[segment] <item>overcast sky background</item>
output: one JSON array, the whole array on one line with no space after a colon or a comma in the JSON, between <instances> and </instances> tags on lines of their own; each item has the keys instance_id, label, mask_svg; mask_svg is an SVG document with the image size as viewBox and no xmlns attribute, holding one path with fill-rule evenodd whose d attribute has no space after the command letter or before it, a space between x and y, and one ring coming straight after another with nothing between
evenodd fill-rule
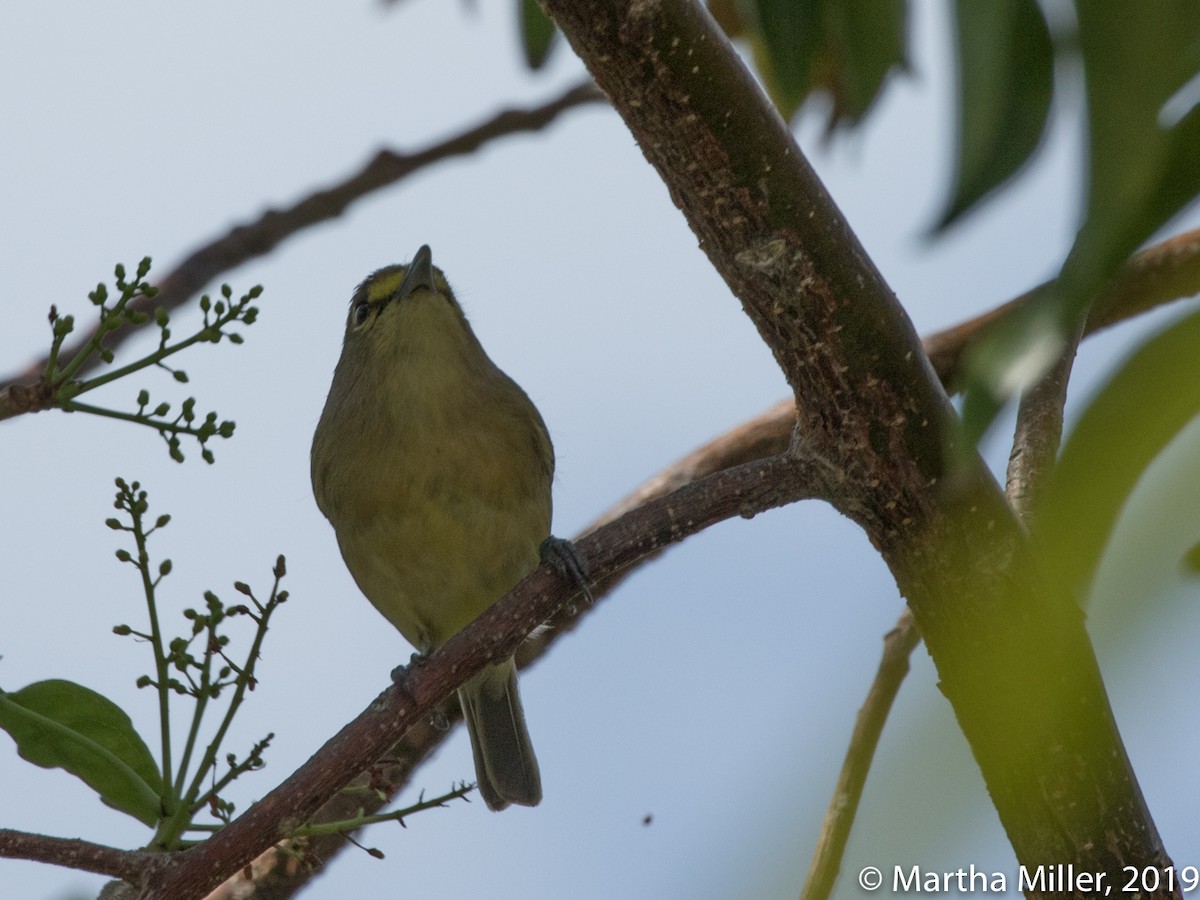
<instances>
[{"instance_id":1,"label":"overcast sky background","mask_svg":"<svg viewBox=\"0 0 1200 900\"><path fill-rule=\"evenodd\" d=\"M600 106L569 113L543 134L508 138L379 193L225 277L238 293L263 283L262 314L242 347L204 347L186 356L187 390L151 373L109 389L105 401L129 409L139 387L176 402L190 394L239 424L234 439L214 445L218 464L172 463L154 432L112 421L51 412L2 423L5 537L0 546L0 688L63 676L120 702L148 738L156 733L153 696L132 684L151 665L147 648L110 634L114 623L145 621L135 572L112 559L120 539L105 527L118 474L148 486L152 512L174 516L150 547L176 564L161 593L170 625L210 587L230 601L234 579L267 591L275 554L287 554L291 597L271 628L254 693L226 749L240 754L269 730L277 734L265 771L240 780L227 795L243 809L296 767L373 698L410 650L359 594L310 495L307 450L340 346L347 299L361 277L430 243L490 355L529 392L548 422L558 454L555 533L568 536L661 467L787 395L783 377L615 113ZM347 851L304 896L664 898L793 897L798 892L857 709L873 676L882 638L903 607L892 579L856 526L814 502L714 527L639 572L521 681L545 785L542 806L492 815L477 801L370 830L361 840L388 858ZM6 288L0 358L7 374L46 352L50 303L87 321L94 284L149 253L162 275L199 244L350 174L381 147L416 150L484 120L502 106L538 103L582 76L582 65L561 45L545 73L531 76L521 61L510 3L337 3L91 4L72 1L0 7L1 266ZM1074 234L1081 176L1074 109L1061 116L1034 169L943 241L923 239L949 187L953 94L943 3L915 3L913 77L894 81L867 128L822 150L816 116L800 121L800 144L923 334L1004 301L1054 273ZM1094 600L1090 623L1119 722L1157 823L1178 864L1200 863L1194 637L1200 625L1195 588L1177 577L1178 556L1200 535L1200 521L1178 485L1200 482L1196 428L1144 489ZM866 864L1016 870L1015 861L922 648L877 755L837 896L859 896L853 875ZM0 736L0 825L136 848L150 835L62 772L33 768ZM93 897L105 879L27 862L0 860L6 897ZM1087 342L1078 365L1073 410L1136 338L1178 311ZM468 743L460 731L418 775L405 801L473 777ZM1003 432L986 449L998 472L1007 457ZM172 327L181 336L199 317L179 311ZM153 346L149 338L122 348L125 360Z\"/></svg>"}]
</instances>

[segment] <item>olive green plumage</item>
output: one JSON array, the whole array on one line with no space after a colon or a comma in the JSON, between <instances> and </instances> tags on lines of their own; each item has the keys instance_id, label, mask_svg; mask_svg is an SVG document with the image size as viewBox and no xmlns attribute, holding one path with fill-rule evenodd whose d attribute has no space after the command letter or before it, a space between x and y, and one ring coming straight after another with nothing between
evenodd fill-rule
<instances>
[{"instance_id":1,"label":"olive green plumage","mask_svg":"<svg viewBox=\"0 0 1200 900\"><path fill-rule=\"evenodd\" d=\"M409 265L384 268L365 279L352 298L343 348L312 446L311 471L316 502L334 528L344 560L363 593L420 653L429 653L477 617L539 564L539 545L550 534L553 451L545 425L527 395L487 357L427 247L422 247ZM458 692L471 739L480 792L491 809L502 809L511 803L534 806L541 798L540 778L520 703L513 659L485 668Z\"/></svg>"}]
</instances>

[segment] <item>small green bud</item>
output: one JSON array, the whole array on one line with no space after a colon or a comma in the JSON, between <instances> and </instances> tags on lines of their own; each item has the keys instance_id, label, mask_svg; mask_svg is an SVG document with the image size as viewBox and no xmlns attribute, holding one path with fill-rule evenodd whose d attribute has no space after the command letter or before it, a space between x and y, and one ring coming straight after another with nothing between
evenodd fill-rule
<instances>
[{"instance_id":1,"label":"small green bud","mask_svg":"<svg viewBox=\"0 0 1200 900\"><path fill-rule=\"evenodd\" d=\"M148 675L141 675L136 681L136 686L139 688L144 688L149 686L153 683Z\"/></svg>"},{"instance_id":2,"label":"small green bud","mask_svg":"<svg viewBox=\"0 0 1200 900\"><path fill-rule=\"evenodd\" d=\"M240 345L244 342L244 338L240 334L234 333L227 333L226 336L230 342L236 345Z\"/></svg>"},{"instance_id":3,"label":"small green bud","mask_svg":"<svg viewBox=\"0 0 1200 900\"><path fill-rule=\"evenodd\" d=\"M173 373L173 377L177 382L184 383L188 382L188 377L187 373L183 370L175 370Z\"/></svg>"},{"instance_id":4,"label":"small green bud","mask_svg":"<svg viewBox=\"0 0 1200 900\"><path fill-rule=\"evenodd\" d=\"M134 310L127 313L127 318L133 325L138 326L146 324L149 320L149 315L143 312Z\"/></svg>"},{"instance_id":5,"label":"small green bud","mask_svg":"<svg viewBox=\"0 0 1200 900\"><path fill-rule=\"evenodd\" d=\"M170 404L166 402L163 402L157 405L153 413L157 417L163 417L170 411Z\"/></svg>"},{"instance_id":6,"label":"small green bud","mask_svg":"<svg viewBox=\"0 0 1200 900\"><path fill-rule=\"evenodd\" d=\"M124 526L117 518L110 518L105 521L105 523L111 530L122 530Z\"/></svg>"},{"instance_id":7,"label":"small green bud","mask_svg":"<svg viewBox=\"0 0 1200 900\"><path fill-rule=\"evenodd\" d=\"M112 350L108 348L101 348L100 353L101 359L106 363L111 363L114 358L114 354Z\"/></svg>"},{"instance_id":8,"label":"small green bud","mask_svg":"<svg viewBox=\"0 0 1200 900\"><path fill-rule=\"evenodd\" d=\"M121 636L127 636L131 634L132 630L130 626L122 624L120 625L114 626L112 630L114 634Z\"/></svg>"},{"instance_id":9,"label":"small green bud","mask_svg":"<svg viewBox=\"0 0 1200 900\"><path fill-rule=\"evenodd\" d=\"M151 257L145 256L139 263L137 273L139 279L143 278L150 271L151 265Z\"/></svg>"},{"instance_id":10,"label":"small green bud","mask_svg":"<svg viewBox=\"0 0 1200 900\"><path fill-rule=\"evenodd\" d=\"M117 281L123 281L125 277L126 271L124 265L120 263L117 263L114 270L114 274Z\"/></svg>"},{"instance_id":11,"label":"small green bud","mask_svg":"<svg viewBox=\"0 0 1200 900\"><path fill-rule=\"evenodd\" d=\"M138 394L137 400L139 407L145 407L149 402L150 396L147 390L143 389Z\"/></svg>"},{"instance_id":12,"label":"small green bud","mask_svg":"<svg viewBox=\"0 0 1200 900\"><path fill-rule=\"evenodd\" d=\"M263 294L264 287L260 284L252 287L248 292L247 296L252 299L256 299Z\"/></svg>"},{"instance_id":13,"label":"small green bud","mask_svg":"<svg viewBox=\"0 0 1200 900\"><path fill-rule=\"evenodd\" d=\"M248 596L252 596L252 592L250 588L246 583L239 581L235 581L233 587L234 585L235 590L244 595Z\"/></svg>"},{"instance_id":14,"label":"small green bud","mask_svg":"<svg viewBox=\"0 0 1200 900\"><path fill-rule=\"evenodd\" d=\"M151 298L157 295L159 291L158 287L150 285L143 286L143 294L146 296Z\"/></svg>"},{"instance_id":15,"label":"small green bud","mask_svg":"<svg viewBox=\"0 0 1200 900\"><path fill-rule=\"evenodd\" d=\"M159 570L160 576L165 576L171 573L172 567L172 563L170 559L165 559L160 563Z\"/></svg>"},{"instance_id":16,"label":"small green bud","mask_svg":"<svg viewBox=\"0 0 1200 900\"><path fill-rule=\"evenodd\" d=\"M129 562L133 559L131 555L126 549L119 549L114 553L117 559L122 562Z\"/></svg>"},{"instance_id":17,"label":"small green bud","mask_svg":"<svg viewBox=\"0 0 1200 900\"><path fill-rule=\"evenodd\" d=\"M232 436L236 427L235 422L226 420L222 422L218 428L217 433L223 438L228 438Z\"/></svg>"},{"instance_id":18,"label":"small green bud","mask_svg":"<svg viewBox=\"0 0 1200 900\"><path fill-rule=\"evenodd\" d=\"M222 284L220 290L222 295L227 299L231 298L232 294L232 287L228 284Z\"/></svg>"},{"instance_id":19,"label":"small green bud","mask_svg":"<svg viewBox=\"0 0 1200 900\"><path fill-rule=\"evenodd\" d=\"M250 307L242 314L242 321L248 325L252 325L257 319L259 312L258 308L254 307Z\"/></svg>"},{"instance_id":20,"label":"small green bud","mask_svg":"<svg viewBox=\"0 0 1200 900\"><path fill-rule=\"evenodd\" d=\"M199 303L201 310L205 312L209 311L211 307L211 302L209 296L206 294L201 296Z\"/></svg>"},{"instance_id":21,"label":"small green bud","mask_svg":"<svg viewBox=\"0 0 1200 900\"><path fill-rule=\"evenodd\" d=\"M276 596L276 603L281 604L287 602L290 596L290 592L286 590L281 590Z\"/></svg>"},{"instance_id":22,"label":"small green bud","mask_svg":"<svg viewBox=\"0 0 1200 900\"><path fill-rule=\"evenodd\" d=\"M286 560L284 555L280 554L277 558L273 571L273 575L277 578L283 578L286 574Z\"/></svg>"},{"instance_id":23,"label":"small green bud","mask_svg":"<svg viewBox=\"0 0 1200 900\"><path fill-rule=\"evenodd\" d=\"M212 451L205 446L201 451L201 457L206 463L212 465L215 461L215 457Z\"/></svg>"},{"instance_id":24,"label":"small green bud","mask_svg":"<svg viewBox=\"0 0 1200 900\"><path fill-rule=\"evenodd\" d=\"M172 517L168 514L162 514L156 519L155 528L164 528L170 521Z\"/></svg>"},{"instance_id":25,"label":"small green bud","mask_svg":"<svg viewBox=\"0 0 1200 900\"><path fill-rule=\"evenodd\" d=\"M164 307L157 307L155 310L155 316L156 324L160 327L165 327L169 321L169 315L167 311Z\"/></svg>"}]
</instances>

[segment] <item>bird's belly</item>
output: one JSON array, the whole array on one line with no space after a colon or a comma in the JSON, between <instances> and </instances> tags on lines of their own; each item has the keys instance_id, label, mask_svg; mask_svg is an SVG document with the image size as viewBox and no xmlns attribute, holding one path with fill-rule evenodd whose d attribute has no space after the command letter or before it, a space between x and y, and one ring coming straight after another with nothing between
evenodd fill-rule
<instances>
[{"instance_id":1,"label":"bird's belly","mask_svg":"<svg viewBox=\"0 0 1200 900\"><path fill-rule=\"evenodd\" d=\"M540 542L549 532L548 512L538 509L539 503L524 503L498 508L475 496L446 493L417 499L411 494L401 513L381 513L369 519L342 523L338 528L339 543L346 562L359 587L372 603L421 653L429 652L476 618L538 564Z\"/></svg>"}]
</instances>

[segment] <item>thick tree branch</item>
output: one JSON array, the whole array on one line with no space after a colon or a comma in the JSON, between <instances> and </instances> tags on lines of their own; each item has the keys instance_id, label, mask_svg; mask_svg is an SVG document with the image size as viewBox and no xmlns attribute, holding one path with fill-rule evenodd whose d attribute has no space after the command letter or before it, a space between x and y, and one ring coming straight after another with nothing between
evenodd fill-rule
<instances>
[{"instance_id":1,"label":"thick tree branch","mask_svg":"<svg viewBox=\"0 0 1200 900\"><path fill-rule=\"evenodd\" d=\"M1026 535L977 455L952 445L958 423L906 316L807 163L794 141L702 4L686 0L545 0L545 5L658 171L716 269L721 273L771 349L794 392L798 423L793 446L808 458L822 459L840 478L828 500L862 526L888 565L908 602L1018 858L1023 865L1070 864L1119 884L1123 865L1158 866L1169 862L1128 763L1076 600L1042 584Z\"/></svg>"},{"instance_id":2,"label":"thick tree branch","mask_svg":"<svg viewBox=\"0 0 1200 900\"><path fill-rule=\"evenodd\" d=\"M166 860L162 854L145 851L122 850L77 839L58 838L0 828L0 858L24 859L121 878L137 878L165 864Z\"/></svg>"},{"instance_id":3,"label":"thick tree branch","mask_svg":"<svg viewBox=\"0 0 1200 900\"><path fill-rule=\"evenodd\" d=\"M456 688L486 664L512 654L527 633L565 604L577 590L543 565L472 624L415 667L403 689L391 687L284 782L208 841L173 857L169 865L140 880L144 900L186 900L201 897L272 844L287 837L288 828L304 822ZM634 510L583 539L576 547L598 582L610 577L645 556L729 517L746 516L828 491L825 469L793 456L761 460L715 474Z\"/></svg>"},{"instance_id":4,"label":"thick tree branch","mask_svg":"<svg viewBox=\"0 0 1200 900\"><path fill-rule=\"evenodd\" d=\"M271 251L286 239L310 227L341 215L351 204L422 169L454 157L472 153L489 142L505 136L542 130L570 108L603 101L603 97L589 81L572 87L551 101L534 107L505 109L478 125L420 151L409 153L381 150L364 167L350 177L311 194L284 210L268 210L255 221L235 228L196 250L155 284L159 292L153 299L143 298L130 305L148 313L159 307L171 310L198 294L204 286L237 266ZM10 394L12 387L0 391L0 409L29 399L47 365L44 358L1 380L0 384L17 386L18 394ZM108 336L105 345L113 349L138 330L125 328ZM80 335L72 345L63 349L61 358L68 361L95 332Z\"/></svg>"}]
</instances>

